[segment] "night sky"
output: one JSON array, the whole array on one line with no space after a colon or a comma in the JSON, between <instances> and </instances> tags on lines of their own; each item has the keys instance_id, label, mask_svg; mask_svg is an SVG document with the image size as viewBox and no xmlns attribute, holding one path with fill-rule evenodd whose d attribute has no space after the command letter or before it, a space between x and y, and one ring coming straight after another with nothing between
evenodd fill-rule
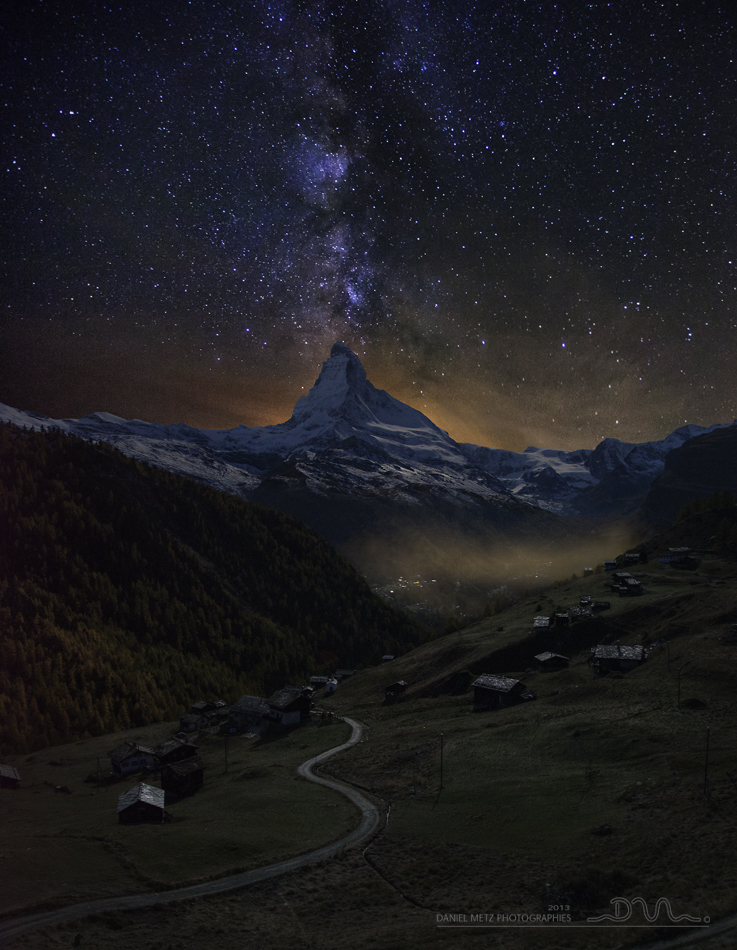
<instances>
[{"instance_id":1,"label":"night sky","mask_svg":"<svg viewBox=\"0 0 737 950\"><path fill-rule=\"evenodd\" d=\"M531 444L563 448L590 447L607 435L633 441L662 437L682 423L728 422L736 415L737 198L735 188L737 29L727 3L575 2L367 0L242 3L26 0L5 15L0 38L2 129L2 284L0 295L0 402L54 416L75 416L98 410L155 421L219 428L284 421L338 339L358 352L373 383L420 409L459 440L519 449Z\"/></svg>"}]
</instances>

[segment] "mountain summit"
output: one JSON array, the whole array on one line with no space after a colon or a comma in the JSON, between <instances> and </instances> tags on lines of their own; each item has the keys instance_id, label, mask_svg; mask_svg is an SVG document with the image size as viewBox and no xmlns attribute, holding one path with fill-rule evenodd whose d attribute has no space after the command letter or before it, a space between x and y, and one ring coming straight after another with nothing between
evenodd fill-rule
<instances>
[{"instance_id":1,"label":"mountain summit","mask_svg":"<svg viewBox=\"0 0 737 950\"><path fill-rule=\"evenodd\" d=\"M652 482L662 471L667 453L708 429L686 425L659 441L635 444L608 438L593 450L568 451L533 447L519 453L456 442L421 412L373 386L358 357L344 342L335 342L311 391L297 400L291 417L281 424L258 427L241 426L225 431L198 430L185 425L162 425L125 420L101 411L77 420L57 420L0 406L0 419L35 428L52 426L117 445L123 452L163 468L201 480L223 490L284 508L286 493L323 509L327 503L380 500L406 506L434 509L441 505L470 510L523 511L530 505L561 513L624 515L640 506Z\"/></svg>"},{"instance_id":2,"label":"mountain summit","mask_svg":"<svg viewBox=\"0 0 737 950\"><path fill-rule=\"evenodd\" d=\"M410 430L424 430L443 441L452 442L447 434L422 413L401 402L382 390L377 390L369 380L358 356L345 343L337 342L332 347L330 358L324 362L319 376L309 393L299 399L295 405L292 419L294 423L301 424L307 420L319 424L340 419L354 427L380 428L387 426Z\"/></svg>"},{"instance_id":3,"label":"mountain summit","mask_svg":"<svg viewBox=\"0 0 737 950\"><path fill-rule=\"evenodd\" d=\"M324 362L319 376L309 393L298 400L294 408L294 416L298 418L315 411L339 412L344 408L347 401L370 400L372 393L377 391L367 380L366 373L357 355L344 343L336 342L331 349L330 358Z\"/></svg>"}]
</instances>

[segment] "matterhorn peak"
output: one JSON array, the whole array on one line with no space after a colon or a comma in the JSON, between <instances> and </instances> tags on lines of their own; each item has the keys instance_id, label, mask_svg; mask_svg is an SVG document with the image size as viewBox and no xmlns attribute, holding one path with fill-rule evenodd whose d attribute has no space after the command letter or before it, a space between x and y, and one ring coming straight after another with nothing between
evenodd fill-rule
<instances>
[{"instance_id":1,"label":"matterhorn peak","mask_svg":"<svg viewBox=\"0 0 737 950\"><path fill-rule=\"evenodd\" d=\"M352 397L370 397L370 393L375 391L373 386L368 382L366 373L357 355L344 343L336 341L331 350L330 358L323 363L320 374L310 392L298 400L294 408L294 417L298 418L322 410L332 415L341 410Z\"/></svg>"}]
</instances>

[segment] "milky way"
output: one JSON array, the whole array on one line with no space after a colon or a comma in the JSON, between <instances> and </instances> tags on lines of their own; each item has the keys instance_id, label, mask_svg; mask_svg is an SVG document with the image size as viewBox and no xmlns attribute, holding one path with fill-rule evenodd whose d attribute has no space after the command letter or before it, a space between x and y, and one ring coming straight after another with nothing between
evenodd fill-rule
<instances>
[{"instance_id":1,"label":"milky way","mask_svg":"<svg viewBox=\"0 0 737 950\"><path fill-rule=\"evenodd\" d=\"M342 338L360 354L373 381L426 413L460 439L519 448L532 442L560 447L589 446L608 434L632 441L658 437L685 421L705 424L732 419L737 285L735 171L735 24L725 5L661 3L389 2L335 3L78 3L29 1L6 22L2 51L4 201L0 401L54 415L75 415L100 409L157 420L217 426L281 421L315 376L333 341Z\"/></svg>"}]
</instances>

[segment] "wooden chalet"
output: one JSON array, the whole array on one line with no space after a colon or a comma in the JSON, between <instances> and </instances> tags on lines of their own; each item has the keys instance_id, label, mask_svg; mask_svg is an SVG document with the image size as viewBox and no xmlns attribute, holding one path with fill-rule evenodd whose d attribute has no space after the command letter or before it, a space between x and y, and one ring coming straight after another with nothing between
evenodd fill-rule
<instances>
[{"instance_id":1,"label":"wooden chalet","mask_svg":"<svg viewBox=\"0 0 737 950\"><path fill-rule=\"evenodd\" d=\"M608 572L616 570L617 564L617 560L604 560L604 571Z\"/></svg>"},{"instance_id":2,"label":"wooden chalet","mask_svg":"<svg viewBox=\"0 0 737 950\"><path fill-rule=\"evenodd\" d=\"M163 823L171 820L171 816L164 810L165 794L164 790L142 783L119 795L117 810L119 822L123 824L130 824L147 822L156 823Z\"/></svg>"},{"instance_id":3,"label":"wooden chalet","mask_svg":"<svg viewBox=\"0 0 737 950\"><path fill-rule=\"evenodd\" d=\"M159 762L162 766L171 764L196 756L198 749L194 744L174 738L173 738L162 743L154 750Z\"/></svg>"},{"instance_id":4,"label":"wooden chalet","mask_svg":"<svg viewBox=\"0 0 737 950\"><path fill-rule=\"evenodd\" d=\"M271 708L265 699L248 695L244 695L230 707L231 720L237 731L260 734L267 728L271 714Z\"/></svg>"},{"instance_id":5,"label":"wooden chalet","mask_svg":"<svg viewBox=\"0 0 737 950\"><path fill-rule=\"evenodd\" d=\"M539 615L534 618L533 623L533 629L535 634L543 634L549 632L551 624L551 618L548 616Z\"/></svg>"},{"instance_id":6,"label":"wooden chalet","mask_svg":"<svg viewBox=\"0 0 737 950\"><path fill-rule=\"evenodd\" d=\"M166 796L166 800L177 799L192 794L204 784L204 765L198 757L193 757L180 762L173 763L164 767L161 774L161 784Z\"/></svg>"},{"instance_id":7,"label":"wooden chalet","mask_svg":"<svg viewBox=\"0 0 737 950\"><path fill-rule=\"evenodd\" d=\"M625 580L624 584L620 586L620 595L629 596L640 596L643 592L642 584L639 579L632 577Z\"/></svg>"},{"instance_id":8,"label":"wooden chalet","mask_svg":"<svg viewBox=\"0 0 737 950\"><path fill-rule=\"evenodd\" d=\"M116 748L111 754L111 764L113 772L118 776L122 776L143 770L151 771L158 767L159 761L154 750L134 742L130 741Z\"/></svg>"},{"instance_id":9,"label":"wooden chalet","mask_svg":"<svg viewBox=\"0 0 737 950\"><path fill-rule=\"evenodd\" d=\"M394 700L405 693L408 684L404 681L398 681L385 688L385 699L390 702Z\"/></svg>"},{"instance_id":10,"label":"wooden chalet","mask_svg":"<svg viewBox=\"0 0 737 950\"><path fill-rule=\"evenodd\" d=\"M524 683L506 676L490 674L482 674L472 684L474 691L474 710L479 711L509 706L535 698L535 694L528 690Z\"/></svg>"},{"instance_id":11,"label":"wooden chalet","mask_svg":"<svg viewBox=\"0 0 737 950\"><path fill-rule=\"evenodd\" d=\"M314 689L319 689L325 687L328 681L328 676L316 676L318 675L310 677L309 685Z\"/></svg>"},{"instance_id":12,"label":"wooden chalet","mask_svg":"<svg viewBox=\"0 0 737 950\"><path fill-rule=\"evenodd\" d=\"M337 669L334 674L334 676L338 682L355 675L356 670L344 669Z\"/></svg>"},{"instance_id":13,"label":"wooden chalet","mask_svg":"<svg viewBox=\"0 0 737 950\"><path fill-rule=\"evenodd\" d=\"M326 695L330 695L334 693L337 689L338 683L337 679L333 677L329 677L325 685L325 691Z\"/></svg>"},{"instance_id":14,"label":"wooden chalet","mask_svg":"<svg viewBox=\"0 0 737 950\"><path fill-rule=\"evenodd\" d=\"M568 627L570 624L571 617L569 612L554 612L552 619L552 625L556 627Z\"/></svg>"},{"instance_id":15,"label":"wooden chalet","mask_svg":"<svg viewBox=\"0 0 737 950\"><path fill-rule=\"evenodd\" d=\"M395 655L391 655L387 654L382 656L382 662L387 662L391 661L395 659Z\"/></svg>"},{"instance_id":16,"label":"wooden chalet","mask_svg":"<svg viewBox=\"0 0 737 950\"><path fill-rule=\"evenodd\" d=\"M310 718L311 697L301 687L285 686L266 700L270 710L269 717L283 725L298 725L302 720Z\"/></svg>"},{"instance_id":17,"label":"wooden chalet","mask_svg":"<svg viewBox=\"0 0 737 950\"><path fill-rule=\"evenodd\" d=\"M539 671L550 671L562 669L567 667L570 661L568 657L550 651L546 651L534 657Z\"/></svg>"},{"instance_id":18,"label":"wooden chalet","mask_svg":"<svg viewBox=\"0 0 737 950\"><path fill-rule=\"evenodd\" d=\"M206 718L200 714L190 712L180 717L180 727L179 731L184 732L193 732L199 730L202 726L206 724Z\"/></svg>"},{"instance_id":19,"label":"wooden chalet","mask_svg":"<svg viewBox=\"0 0 737 950\"><path fill-rule=\"evenodd\" d=\"M590 661L596 672L601 673L614 672L612 671L626 672L640 665L645 660L647 655L645 649L642 645L629 646L620 644L606 645L601 644L591 648L592 655Z\"/></svg>"},{"instance_id":20,"label":"wooden chalet","mask_svg":"<svg viewBox=\"0 0 737 950\"><path fill-rule=\"evenodd\" d=\"M17 769L15 767L8 765L0 764L0 788L16 789L20 788L20 776Z\"/></svg>"},{"instance_id":21,"label":"wooden chalet","mask_svg":"<svg viewBox=\"0 0 737 950\"><path fill-rule=\"evenodd\" d=\"M219 735L235 734L237 730L232 721L232 717L230 707L224 706L215 710L210 716L208 720L207 730L212 734Z\"/></svg>"}]
</instances>

